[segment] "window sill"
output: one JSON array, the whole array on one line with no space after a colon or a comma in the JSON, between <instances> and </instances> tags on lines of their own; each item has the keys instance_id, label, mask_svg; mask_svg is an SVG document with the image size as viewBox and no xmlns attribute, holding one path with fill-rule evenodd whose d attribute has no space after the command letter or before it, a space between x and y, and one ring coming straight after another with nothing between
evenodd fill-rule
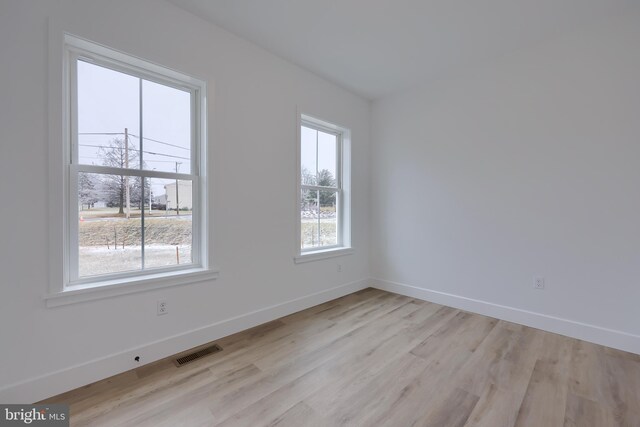
<instances>
[{"instance_id":1,"label":"window sill","mask_svg":"<svg viewBox=\"0 0 640 427\"><path fill-rule=\"evenodd\" d=\"M321 250L310 252L306 252L294 257L294 261L296 264L310 262L329 258L350 255L354 253L353 248L334 248L325 250Z\"/></svg>"},{"instance_id":2,"label":"window sill","mask_svg":"<svg viewBox=\"0 0 640 427\"><path fill-rule=\"evenodd\" d=\"M167 273L160 273L142 277L137 279L123 279L98 282L82 285L69 286L63 291L46 295L45 298L47 307L53 307L75 303L88 301L157 289L202 282L216 279L220 275L218 270L198 268Z\"/></svg>"}]
</instances>

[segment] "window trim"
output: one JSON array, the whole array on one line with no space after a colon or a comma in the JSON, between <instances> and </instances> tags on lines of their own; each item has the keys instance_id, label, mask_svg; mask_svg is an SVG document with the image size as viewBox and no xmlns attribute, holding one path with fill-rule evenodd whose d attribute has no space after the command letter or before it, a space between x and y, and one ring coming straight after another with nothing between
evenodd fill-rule
<instances>
[{"instance_id":1,"label":"window trim","mask_svg":"<svg viewBox=\"0 0 640 427\"><path fill-rule=\"evenodd\" d=\"M296 220L295 235L295 248L294 263L301 263L339 256L353 254L351 235L351 133L349 129L317 117L298 112L297 116L296 147L296 195L295 216ZM302 188L323 189L336 191L337 217L337 245L308 248L301 248L301 214L300 209ZM302 125L323 132L337 135L336 172L337 187L327 187L302 184L301 165L301 131Z\"/></svg>"},{"instance_id":2,"label":"window trim","mask_svg":"<svg viewBox=\"0 0 640 427\"><path fill-rule=\"evenodd\" d=\"M172 286L211 280L218 277L218 269L213 269L208 214L209 210L206 129L206 82L128 54L123 53L67 33L50 25L49 72L50 178L49 182L50 198L50 271L49 290L44 296L47 306L53 306ZM193 264L164 268L158 268L71 280L70 272L71 268L73 220L78 216L77 206L72 206L77 197L71 194L79 171L104 173L123 172L118 168L94 165L78 165L76 148L77 124L71 119L78 116L71 96L76 96L77 82L75 61L79 57L85 61L154 82L190 92L192 113L191 170L189 174L180 174L134 169L127 170L128 176L185 178L193 182L193 198L200 201L192 213L194 227L192 252L198 255Z\"/></svg>"}]
</instances>

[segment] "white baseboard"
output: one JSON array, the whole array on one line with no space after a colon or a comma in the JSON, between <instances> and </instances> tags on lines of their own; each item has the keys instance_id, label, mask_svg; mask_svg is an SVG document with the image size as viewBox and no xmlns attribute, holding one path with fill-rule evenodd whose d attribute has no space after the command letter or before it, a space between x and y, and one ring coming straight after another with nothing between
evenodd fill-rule
<instances>
[{"instance_id":1,"label":"white baseboard","mask_svg":"<svg viewBox=\"0 0 640 427\"><path fill-rule=\"evenodd\" d=\"M640 336L621 331L611 329L567 319L552 316L484 301L427 289L380 279L371 279L371 287L399 294L480 314L579 339L633 353L640 354Z\"/></svg>"},{"instance_id":2,"label":"white baseboard","mask_svg":"<svg viewBox=\"0 0 640 427\"><path fill-rule=\"evenodd\" d=\"M363 289L370 286L370 279L363 279L251 312L203 327L103 357L4 387L0 389L0 402L4 404L36 402L47 398L129 370L203 344L290 314ZM134 364L133 359L137 355L141 356L142 364Z\"/></svg>"}]
</instances>

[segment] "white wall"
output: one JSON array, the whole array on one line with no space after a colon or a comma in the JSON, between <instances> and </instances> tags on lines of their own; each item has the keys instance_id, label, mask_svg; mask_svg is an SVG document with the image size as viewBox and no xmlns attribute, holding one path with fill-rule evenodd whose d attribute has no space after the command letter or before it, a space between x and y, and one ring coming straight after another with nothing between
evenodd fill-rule
<instances>
[{"instance_id":1,"label":"white wall","mask_svg":"<svg viewBox=\"0 0 640 427\"><path fill-rule=\"evenodd\" d=\"M622 16L606 18L571 34L503 57L500 61L478 65L419 88L374 103L372 117L372 232L375 237L372 259L373 274L380 286L490 313L498 313L548 328L640 352L640 83L640 12L636 7ZM546 278L546 291L533 290L533 279L538 276Z\"/></svg>"},{"instance_id":2,"label":"white wall","mask_svg":"<svg viewBox=\"0 0 640 427\"><path fill-rule=\"evenodd\" d=\"M370 103L162 1L146 0L91 1L5 0L0 3L0 199L0 235L2 239L0 254L0 402L35 400L134 367L133 355L139 353L145 362L194 345L362 287L369 273L368 207ZM209 81L209 142L212 153L214 251L221 278L214 281L53 308L45 308L48 274L48 152L47 111L48 52L47 18L51 16L66 31ZM303 111L351 128L353 141L353 239L355 254L339 258L296 265L293 261L295 236L295 161L296 109L299 105ZM156 299L167 298L170 315L156 317ZM336 263L342 263L342 273L337 272Z\"/></svg>"}]
</instances>

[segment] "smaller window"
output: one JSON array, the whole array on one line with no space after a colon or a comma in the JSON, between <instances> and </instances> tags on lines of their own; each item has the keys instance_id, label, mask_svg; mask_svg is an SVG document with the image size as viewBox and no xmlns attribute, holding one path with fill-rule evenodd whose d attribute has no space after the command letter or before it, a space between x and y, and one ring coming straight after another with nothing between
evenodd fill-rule
<instances>
[{"instance_id":1,"label":"smaller window","mask_svg":"<svg viewBox=\"0 0 640 427\"><path fill-rule=\"evenodd\" d=\"M351 246L350 235L349 150L349 134L348 130L333 124L303 115L300 120L298 150L299 155L298 182L298 254L297 261L303 260L305 256L322 254L335 255Z\"/></svg>"}]
</instances>

